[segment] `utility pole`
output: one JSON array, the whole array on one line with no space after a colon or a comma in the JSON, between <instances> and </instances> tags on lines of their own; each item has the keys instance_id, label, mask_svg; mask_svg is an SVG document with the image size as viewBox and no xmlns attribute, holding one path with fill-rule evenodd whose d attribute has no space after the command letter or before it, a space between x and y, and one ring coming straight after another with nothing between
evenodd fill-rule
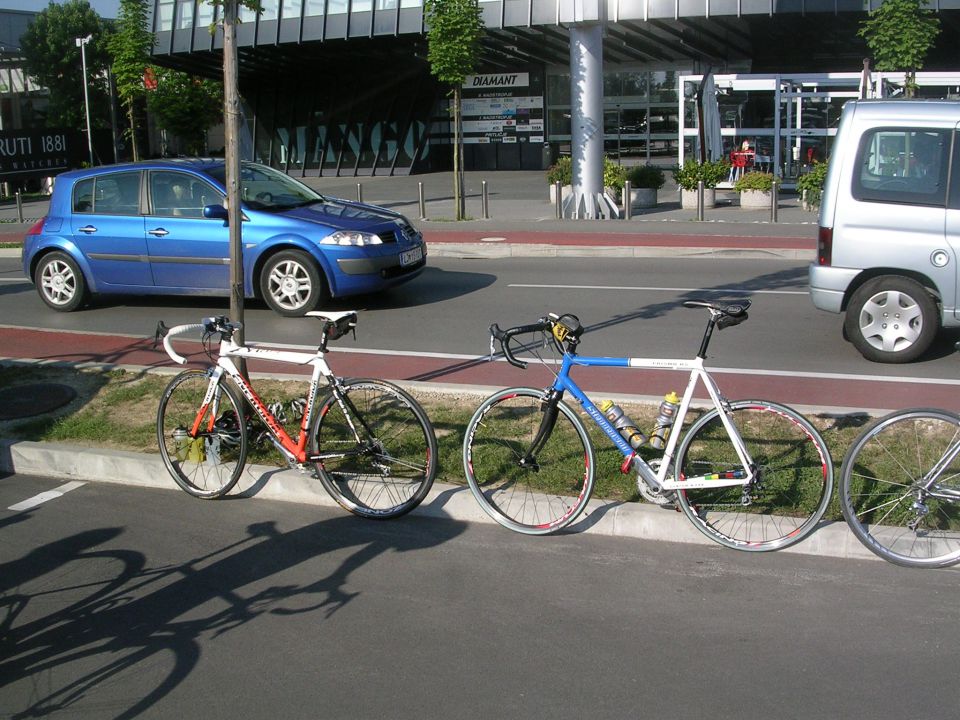
<instances>
[{"instance_id":1,"label":"utility pole","mask_svg":"<svg viewBox=\"0 0 960 720\"><path fill-rule=\"evenodd\" d=\"M227 209L229 232L230 286L230 317L232 321L244 323L244 276L242 246L242 215L240 201L240 164L239 149L240 103L238 88L238 67L236 36L236 28L238 17L238 0L223 0L223 26L224 40L223 44L225 151L225 177L227 193ZM239 358L238 368L243 375L247 374L244 360ZM236 337L240 344L244 339L244 331L241 327Z\"/></svg>"}]
</instances>

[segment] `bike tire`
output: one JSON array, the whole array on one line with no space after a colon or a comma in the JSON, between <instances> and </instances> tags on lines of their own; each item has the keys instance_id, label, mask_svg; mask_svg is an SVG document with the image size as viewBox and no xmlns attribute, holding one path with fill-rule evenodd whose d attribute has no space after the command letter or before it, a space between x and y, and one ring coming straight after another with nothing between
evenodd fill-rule
<instances>
[{"instance_id":1,"label":"bike tire","mask_svg":"<svg viewBox=\"0 0 960 720\"><path fill-rule=\"evenodd\" d=\"M501 525L517 532L530 535L544 535L558 531L576 520L586 507L593 490L595 470L593 449L584 424L572 409L561 401L555 426L538 453L535 465L522 465L520 461L528 450L540 426L546 395L544 391L531 388L510 388L491 395L477 409L467 427L463 448L463 465L468 484L475 498L486 513Z\"/></svg>"},{"instance_id":2,"label":"bike tire","mask_svg":"<svg viewBox=\"0 0 960 720\"><path fill-rule=\"evenodd\" d=\"M333 393L324 400L312 422L309 433L311 452L318 454L345 452L343 456L326 458L315 463L318 476L324 488L343 508L358 516L374 519L389 519L408 513L421 503L431 488L437 472L437 443L433 427L426 413L413 397L397 386L376 379L356 379L341 383L344 403Z\"/></svg>"},{"instance_id":3,"label":"bike tire","mask_svg":"<svg viewBox=\"0 0 960 720\"><path fill-rule=\"evenodd\" d=\"M677 491L677 501L680 509L703 534L722 545L738 550L759 552L778 550L799 542L814 531L830 502L833 485L833 467L828 449L820 434L807 419L787 406L765 401L750 400L730 403L728 413L743 439L748 453L758 470L757 478L748 486L740 485ZM675 466L676 480L742 468L735 450L716 409L694 422L681 444Z\"/></svg>"},{"instance_id":4,"label":"bike tire","mask_svg":"<svg viewBox=\"0 0 960 720\"><path fill-rule=\"evenodd\" d=\"M947 454L960 440L960 415L945 410L918 408L895 412L873 421L860 433L847 452L841 468L840 493L841 510L849 527L862 544L879 557L897 565L920 568L942 568L960 563L960 459L953 458L946 462ZM937 465L943 466L930 490L924 488L924 480Z\"/></svg>"},{"instance_id":5,"label":"bike tire","mask_svg":"<svg viewBox=\"0 0 960 720\"><path fill-rule=\"evenodd\" d=\"M177 375L167 386L160 399L157 417L157 436L161 455L168 471L178 485L190 495L203 499L216 499L228 493L237 483L245 465L248 445L243 401L233 389L221 381L217 386L213 400L206 408L201 408L211 379L207 371L187 370ZM201 429L196 437L183 436L196 425ZM198 414L202 409L204 415L198 419Z\"/></svg>"}]
</instances>

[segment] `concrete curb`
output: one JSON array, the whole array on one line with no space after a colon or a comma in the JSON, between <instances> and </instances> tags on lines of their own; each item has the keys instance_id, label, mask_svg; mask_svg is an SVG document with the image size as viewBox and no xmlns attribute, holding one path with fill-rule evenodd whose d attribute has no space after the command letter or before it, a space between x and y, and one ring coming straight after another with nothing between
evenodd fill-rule
<instances>
[{"instance_id":1,"label":"concrete curb","mask_svg":"<svg viewBox=\"0 0 960 720\"><path fill-rule=\"evenodd\" d=\"M660 257L698 259L712 258L747 259L793 259L811 261L815 258L815 250L783 248L747 248L654 246L570 246L528 243L452 243L434 242L428 244L428 256L470 259L534 258L543 257L604 257L627 258ZM0 258L20 258L22 252L17 248L0 248Z\"/></svg>"},{"instance_id":2,"label":"concrete curb","mask_svg":"<svg viewBox=\"0 0 960 720\"><path fill-rule=\"evenodd\" d=\"M165 468L160 456L63 444L0 440L0 471L92 482L115 483L140 487L178 490ZM566 532L710 545L715 544L704 536L680 513L644 504L600 501L593 500L583 516ZM294 470L263 466L248 466L233 493L244 497L338 507L318 482ZM843 522L826 522L810 537L785 552L826 557L863 560L880 560L860 544ZM466 522L494 522L482 510L466 487L436 483L421 507L414 511L418 515Z\"/></svg>"}]
</instances>

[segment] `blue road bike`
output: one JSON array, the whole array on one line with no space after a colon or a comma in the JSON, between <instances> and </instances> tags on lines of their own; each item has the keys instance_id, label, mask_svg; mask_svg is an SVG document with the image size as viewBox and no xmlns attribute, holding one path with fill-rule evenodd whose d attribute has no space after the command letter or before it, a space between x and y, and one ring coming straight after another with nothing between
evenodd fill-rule
<instances>
[{"instance_id":1,"label":"blue road bike","mask_svg":"<svg viewBox=\"0 0 960 720\"><path fill-rule=\"evenodd\" d=\"M553 384L547 388L514 387L497 392L482 402L468 425L463 446L463 463L468 484L477 501L494 520L512 530L528 534L547 534L568 526L584 511L593 491L596 464L592 442L580 415L562 399L568 392L623 455L622 473L636 472L638 492L654 504L678 507L704 535L725 546L746 551L773 551L798 543L815 529L830 501L833 484L832 460L821 435L805 417L785 405L759 400L727 401L703 364L713 331L745 322L750 301L724 305L694 299L683 306L708 309L709 317L697 356L692 360L581 356L576 353L584 329L575 315L549 315L532 324L504 330L491 325L491 344L498 342L507 361L523 369L527 364L514 353L533 351L541 361L539 348L552 347L561 358ZM689 372L689 380L672 423L661 458L646 461L573 380L570 373L577 367L649 368ZM695 420L683 437L681 432L697 386L702 381L713 407ZM537 334L536 342L512 348L516 335Z\"/></svg>"}]
</instances>

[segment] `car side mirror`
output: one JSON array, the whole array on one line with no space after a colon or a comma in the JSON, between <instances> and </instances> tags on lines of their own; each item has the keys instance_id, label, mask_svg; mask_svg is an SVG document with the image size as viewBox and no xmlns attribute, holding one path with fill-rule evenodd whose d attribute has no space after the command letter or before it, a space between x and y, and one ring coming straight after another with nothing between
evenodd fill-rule
<instances>
[{"instance_id":1,"label":"car side mirror","mask_svg":"<svg viewBox=\"0 0 960 720\"><path fill-rule=\"evenodd\" d=\"M228 211L223 205L217 204L203 206L203 218L216 219L227 221L228 219Z\"/></svg>"}]
</instances>

